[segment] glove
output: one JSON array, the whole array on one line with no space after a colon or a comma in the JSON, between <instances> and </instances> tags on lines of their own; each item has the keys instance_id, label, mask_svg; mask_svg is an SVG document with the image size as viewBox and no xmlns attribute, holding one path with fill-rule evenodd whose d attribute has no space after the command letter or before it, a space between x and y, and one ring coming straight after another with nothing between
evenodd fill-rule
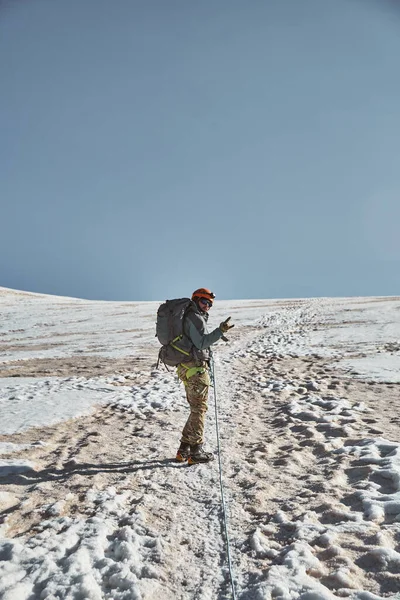
<instances>
[{"instance_id":1,"label":"glove","mask_svg":"<svg viewBox=\"0 0 400 600\"><path fill-rule=\"evenodd\" d=\"M234 327L234 324L229 324L231 317L229 317L219 325L220 330L224 333L225 333L230 329Z\"/></svg>"}]
</instances>

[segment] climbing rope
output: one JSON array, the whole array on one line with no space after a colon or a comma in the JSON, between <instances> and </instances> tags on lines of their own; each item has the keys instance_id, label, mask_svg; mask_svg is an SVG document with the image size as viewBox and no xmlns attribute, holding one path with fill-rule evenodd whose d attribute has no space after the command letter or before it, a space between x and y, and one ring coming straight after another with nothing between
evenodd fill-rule
<instances>
[{"instance_id":1,"label":"climbing rope","mask_svg":"<svg viewBox=\"0 0 400 600\"><path fill-rule=\"evenodd\" d=\"M228 531L225 501L222 474L222 470L220 446L220 441L218 420L217 397L217 388L216 383L214 361L212 353L210 352L211 357L210 361L211 365L211 371L214 393L215 419L218 454L219 476L223 519L228 563L229 574L232 591L232 596L233 600L236 600L236 596L230 550L230 543Z\"/></svg>"}]
</instances>

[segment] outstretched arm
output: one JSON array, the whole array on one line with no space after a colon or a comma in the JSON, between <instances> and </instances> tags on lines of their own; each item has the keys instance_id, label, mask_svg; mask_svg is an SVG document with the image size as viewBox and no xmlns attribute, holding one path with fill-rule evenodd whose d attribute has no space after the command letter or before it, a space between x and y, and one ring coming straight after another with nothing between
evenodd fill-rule
<instances>
[{"instance_id":1,"label":"outstretched arm","mask_svg":"<svg viewBox=\"0 0 400 600\"><path fill-rule=\"evenodd\" d=\"M203 327L202 330L198 330L194 324L189 320L188 326L188 330L189 336L195 347L200 350L206 349L223 337L223 333L220 328L217 328L210 333L206 334Z\"/></svg>"}]
</instances>

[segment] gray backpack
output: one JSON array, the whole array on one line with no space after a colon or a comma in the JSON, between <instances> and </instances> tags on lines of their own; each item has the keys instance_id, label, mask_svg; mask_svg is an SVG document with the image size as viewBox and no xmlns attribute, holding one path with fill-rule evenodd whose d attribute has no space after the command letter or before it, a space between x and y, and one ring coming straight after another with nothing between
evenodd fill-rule
<instances>
[{"instance_id":1,"label":"gray backpack","mask_svg":"<svg viewBox=\"0 0 400 600\"><path fill-rule=\"evenodd\" d=\"M162 345L158 357L157 368L160 362L173 367L186 360L190 360L192 356L192 342L183 334L183 321L189 309L193 306L193 302L188 298L179 298L181 299L168 300L160 306L157 312L156 332L156 336Z\"/></svg>"}]
</instances>

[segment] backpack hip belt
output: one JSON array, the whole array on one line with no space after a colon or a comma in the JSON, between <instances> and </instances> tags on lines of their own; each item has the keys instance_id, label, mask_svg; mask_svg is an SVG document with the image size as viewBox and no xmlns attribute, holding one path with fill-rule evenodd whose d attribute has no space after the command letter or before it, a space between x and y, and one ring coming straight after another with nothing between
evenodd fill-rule
<instances>
[{"instance_id":1,"label":"backpack hip belt","mask_svg":"<svg viewBox=\"0 0 400 600\"><path fill-rule=\"evenodd\" d=\"M186 369L186 379L190 379L193 376L199 373L201 374L206 372L206 368L201 366L189 367L182 363L180 363L182 367Z\"/></svg>"}]
</instances>

